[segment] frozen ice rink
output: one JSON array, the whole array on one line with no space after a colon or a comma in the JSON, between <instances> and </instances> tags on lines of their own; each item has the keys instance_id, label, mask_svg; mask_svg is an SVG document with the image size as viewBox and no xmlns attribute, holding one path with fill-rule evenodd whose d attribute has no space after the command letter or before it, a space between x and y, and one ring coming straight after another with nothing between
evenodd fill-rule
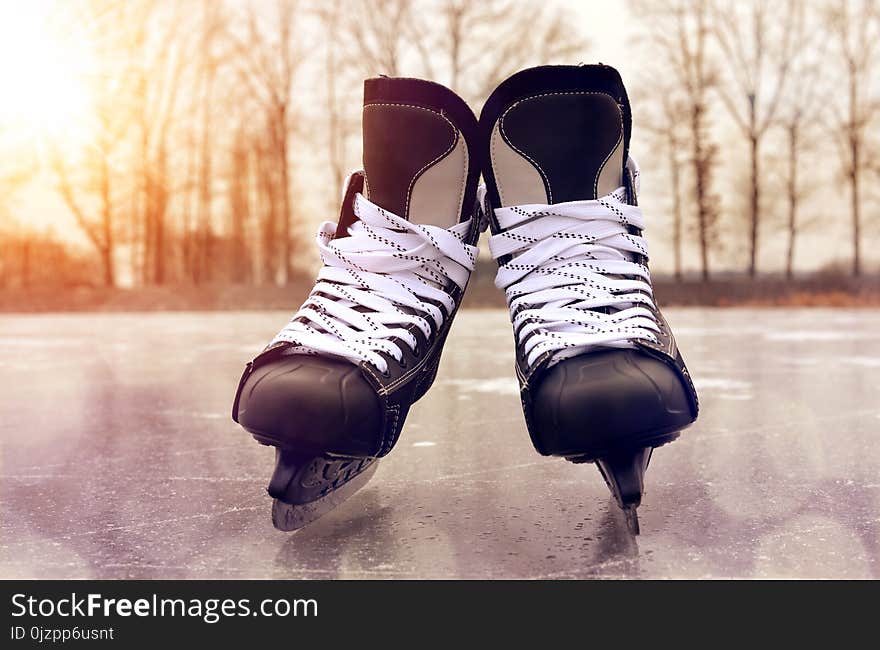
<instances>
[{"instance_id":1,"label":"frozen ice rink","mask_svg":"<svg viewBox=\"0 0 880 650\"><path fill-rule=\"evenodd\" d=\"M667 314L701 394L701 419L675 442L656 451L647 475L646 496L639 513L643 535L632 539L595 466L539 457L529 443L518 399L510 325L505 311L463 311L454 325L434 388L413 408L397 448L382 461L371 483L336 511L296 534L275 532L269 519L270 499L264 489L273 465L273 450L259 445L229 419L231 400L241 368L290 316L286 313L0 316L0 578L380 578L797 577L880 578L880 311L668 309Z\"/></svg>"}]
</instances>

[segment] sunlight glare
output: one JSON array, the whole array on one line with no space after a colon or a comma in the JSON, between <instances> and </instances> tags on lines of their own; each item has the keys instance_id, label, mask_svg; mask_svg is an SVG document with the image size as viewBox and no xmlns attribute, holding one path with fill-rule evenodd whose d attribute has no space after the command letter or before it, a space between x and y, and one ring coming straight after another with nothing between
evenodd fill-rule
<instances>
[{"instance_id":1,"label":"sunlight glare","mask_svg":"<svg viewBox=\"0 0 880 650\"><path fill-rule=\"evenodd\" d=\"M53 2L8 2L4 0L0 2L0 87L2 94L0 101L0 128L12 130L22 137L33 139L42 138L68 138L89 112L90 98L84 77L88 70L86 48L71 37L52 26L51 17Z\"/></svg>"}]
</instances>

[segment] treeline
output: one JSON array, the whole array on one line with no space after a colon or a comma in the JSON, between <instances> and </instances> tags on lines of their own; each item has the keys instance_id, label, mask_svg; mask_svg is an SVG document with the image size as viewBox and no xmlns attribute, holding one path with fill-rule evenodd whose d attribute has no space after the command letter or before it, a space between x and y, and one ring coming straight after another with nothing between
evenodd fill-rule
<instances>
[{"instance_id":1,"label":"treeline","mask_svg":"<svg viewBox=\"0 0 880 650\"><path fill-rule=\"evenodd\" d=\"M666 165L676 277L682 275L685 244L692 241L699 256L698 268L703 278L711 276L714 256L726 247L743 250L742 269L754 278L759 269L760 252L769 241L782 242L782 263L769 270L793 275L800 236L810 228L822 233L833 232L839 220L849 220L849 250L834 251L837 264L846 259L852 276L863 273L866 234L876 241L880 196L869 187L880 179L880 83L880 7L875 0L798 0L730 2L711 0L631 0L631 11L641 24L640 50L646 69L638 94L654 144ZM838 246L833 237L825 237L822 249Z\"/></svg>"},{"instance_id":2,"label":"treeline","mask_svg":"<svg viewBox=\"0 0 880 650\"><path fill-rule=\"evenodd\" d=\"M10 233L10 219L1 240L0 283L17 286L54 277L59 283L79 284L87 266L94 271L90 281L108 286L224 282L287 284L313 263L314 250L303 247L318 216L334 218L345 174L358 166L362 80L378 74L432 78L453 86L468 100L483 98L497 82L524 65L583 59L588 43L565 7L518 0L347 0L244 2L213 0L94 0L84 3L56 5L65 34L75 33L91 52L90 88L94 117L75 137L51 142L38 161L90 246L91 259L75 273L75 252L60 250L55 240L40 254L66 260L51 273L35 273L32 252L48 238L29 234L25 223ZM24 184L27 175L18 173L17 183Z\"/></svg>"},{"instance_id":3,"label":"treeline","mask_svg":"<svg viewBox=\"0 0 880 650\"><path fill-rule=\"evenodd\" d=\"M57 3L58 24L91 52L87 82L93 115L73 136L42 142L36 153L10 149L0 131L2 157L21 165L0 165L0 285L55 284L155 285L227 282L284 285L312 272L311 230L321 218L334 218L345 173L358 166L362 78L382 74L431 78L453 87L477 110L497 83L520 68L544 63L590 61L589 26L568 3L524 0L278 0L252 3L217 0L92 0L84 3ZM846 219L850 243L832 257L855 276L864 271L864 251L877 236L880 110L880 11L875 0L801 0L725 2L718 0L629 0L628 18L637 33L625 50L641 65L626 80L636 111L641 163L660 179L650 186L663 208L652 215L672 244L675 275L694 269L707 279L731 258L746 273L797 269L802 235ZM63 231L33 232L15 195L39 174L74 218L85 249ZM772 268L761 269L761 255L771 244L783 252Z\"/></svg>"}]
</instances>

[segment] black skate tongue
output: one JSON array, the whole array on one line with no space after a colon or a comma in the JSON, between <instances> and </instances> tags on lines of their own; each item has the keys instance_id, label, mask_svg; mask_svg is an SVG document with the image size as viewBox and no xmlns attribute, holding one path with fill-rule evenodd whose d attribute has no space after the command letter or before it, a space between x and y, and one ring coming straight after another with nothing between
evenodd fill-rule
<instances>
[{"instance_id":1,"label":"black skate tongue","mask_svg":"<svg viewBox=\"0 0 880 650\"><path fill-rule=\"evenodd\" d=\"M349 229L358 219L354 211L354 200L357 194L364 192L364 176L363 172L359 172L352 175L349 180L344 192L340 213L334 238L346 237Z\"/></svg>"},{"instance_id":2,"label":"black skate tongue","mask_svg":"<svg viewBox=\"0 0 880 650\"><path fill-rule=\"evenodd\" d=\"M604 65L583 65L579 66L545 66L522 71L501 84L486 103L481 118L481 127L489 145L491 173L487 183L493 203L504 206L533 203L551 203L595 199L612 191L621 185L631 132L630 107L620 75L615 69Z\"/></svg>"},{"instance_id":3,"label":"black skate tongue","mask_svg":"<svg viewBox=\"0 0 880 650\"><path fill-rule=\"evenodd\" d=\"M416 223L450 227L466 217L464 205L473 205L474 197L464 197L465 191L473 195L468 179L475 180L479 170L477 148L467 144L476 142L478 128L476 118L464 102L449 89L431 82L416 79L380 77L366 80L364 88L363 135L364 194L369 200L392 213ZM344 204L337 236L342 236L356 218Z\"/></svg>"}]
</instances>

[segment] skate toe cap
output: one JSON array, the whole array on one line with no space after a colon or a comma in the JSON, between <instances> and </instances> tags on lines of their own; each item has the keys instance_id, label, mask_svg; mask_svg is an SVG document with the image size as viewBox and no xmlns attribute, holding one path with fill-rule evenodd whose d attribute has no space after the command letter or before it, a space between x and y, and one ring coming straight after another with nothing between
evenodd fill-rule
<instances>
[{"instance_id":1,"label":"skate toe cap","mask_svg":"<svg viewBox=\"0 0 880 650\"><path fill-rule=\"evenodd\" d=\"M637 349L608 349L570 358L556 364L546 374L534 391L532 433L536 446L541 453L566 456L604 451L629 445L637 446L639 441L648 440L655 434L677 431L693 421L690 403L685 387L675 370L660 360Z\"/></svg>"},{"instance_id":2,"label":"skate toe cap","mask_svg":"<svg viewBox=\"0 0 880 650\"><path fill-rule=\"evenodd\" d=\"M345 361L309 355L289 355L258 366L247 379L241 390L238 408L238 422L260 441L280 447L319 453L329 453L362 457L375 455L380 447L382 412L378 397L357 366Z\"/></svg>"}]
</instances>

